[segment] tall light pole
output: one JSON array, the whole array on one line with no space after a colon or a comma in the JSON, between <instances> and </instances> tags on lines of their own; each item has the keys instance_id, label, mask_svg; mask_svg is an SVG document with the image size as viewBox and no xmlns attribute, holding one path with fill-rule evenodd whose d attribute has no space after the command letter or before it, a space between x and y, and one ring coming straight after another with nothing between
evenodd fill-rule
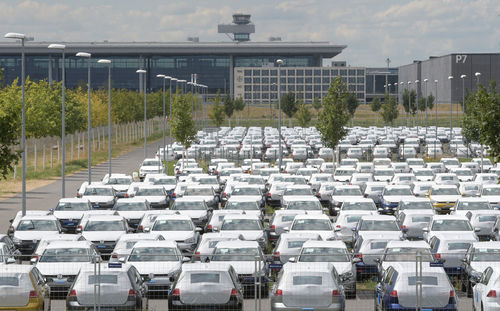
<instances>
[{"instance_id":1,"label":"tall light pole","mask_svg":"<svg viewBox=\"0 0 500 311\"><path fill-rule=\"evenodd\" d=\"M88 183L90 186L91 182L91 147L91 73L90 68L91 54L86 52L79 52L75 55L78 57L87 58L88 76L88 120L87 124L88 128L87 133L88 158Z\"/></svg>"},{"instance_id":2,"label":"tall light pole","mask_svg":"<svg viewBox=\"0 0 500 311\"><path fill-rule=\"evenodd\" d=\"M21 40L21 58L22 66L21 75L22 97L22 125L21 142L22 154L21 152L22 160L22 216L26 216L26 142L25 119L25 40L27 39L25 35L20 33L8 33L3 37L11 39Z\"/></svg>"},{"instance_id":3,"label":"tall light pole","mask_svg":"<svg viewBox=\"0 0 500 311\"><path fill-rule=\"evenodd\" d=\"M144 126L144 158L147 158L147 111L146 84L146 70L142 69L135 70L139 75L143 75L143 83L144 103L144 122L143 120Z\"/></svg>"},{"instance_id":4,"label":"tall light pole","mask_svg":"<svg viewBox=\"0 0 500 311\"><path fill-rule=\"evenodd\" d=\"M65 175L66 155L65 132L65 118L66 120L65 113L66 108L65 105L65 45L61 44L51 44L47 47L50 49L56 49L62 51L62 114L61 118L62 122L61 127L61 131L62 153L62 166L61 170L62 170L61 174L62 178L62 187L61 192L62 198L65 198Z\"/></svg>"},{"instance_id":5,"label":"tall light pole","mask_svg":"<svg viewBox=\"0 0 500 311\"><path fill-rule=\"evenodd\" d=\"M428 128L428 102L427 85L428 79L426 78L422 81L424 81L424 92L426 97L425 98L425 119L426 117L425 124L425 128L426 134L427 136Z\"/></svg>"},{"instance_id":6,"label":"tall light pole","mask_svg":"<svg viewBox=\"0 0 500 311\"><path fill-rule=\"evenodd\" d=\"M404 111L404 82L400 82L400 86L399 89L401 92L401 100L400 102L403 106L403 113ZM402 125L404 124L404 120L402 120Z\"/></svg>"},{"instance_id":7,"label":"tall light pole","mask_svg":"<svg viewBox=\"0 0 500 311\"><path fill-rule=\"evenodd\" d=\"M156 77L162 79L162 84L163 104L162 108L163 114L162 113L163 120L163 148L162 146L163 152L163 161L165 161L166 157L165 155L166 151L165 152L166 142L166 136L165 138L166 132L166 121L165 102L165 83L166 75L160 74L156 75Z\"/></svg>"},{"instance_id":8,"label":"tall light pole","mask_svg":"<svg viewBox=\"0 0 500 311\"><path fill-rule=\"evenodd\" d=\"M417 116L416 120L417 134L418 136L419 126L419 90L418 85L420 81L417 79L416 81L415 79L416 96L416 110Z\"/></svg>"},{"instance_id":9,"label":"tall light pole","mask_svg":"<svg viewBox=\"0 0 500 311\"><path fill-rule=\"evenodd\" d=\"M278 94L278 98L279 120L278 124L279 142L279 171L281 171L282 165L282 146L281 139L282 141L281 134L281 94L280 96L281 90L281 82L280 75L281 77L280 70L282 63L283 65L283 60L279 59L276 62L278 66Z\"/></svg>"},{"instance_id":10,"label":"tall light pole","mask_svg":"<svg viewBox=\"0 0 500 311\"><path fill-rule=\"evenodd\" d=\"M468 77L464 74L463 73L460 77L462 81L462 107L463 109L462 113L465 114L465 78Z\"/></svg>"},{"instance_id":11,"label":"tall light pole","mask_svg":"<svg viewBox=\"0 0 500 311\"><path fill-rule=\"evenodd\" d=\"M410 127L411 125L411 95L410 86L412 82L410 81L407 82L408 98L408 121L407 126Z\"/></svg>"},{"instance_id":12,"label":"tall light pole","mask_svg":"<svg viewBox=\"0 0 500 311\"><path fill-rule=\"evenodd\" d=\"M481 143L481 163L480 172L483 173L483 158L484 156L483 143ZM481 74L480 72L476 72L475 74L477 81L476 80L477 86L477 91L479 91L480 78Z\"/></svg>"},{"instance_id":13,"label":"tall light pole","mask_svg":"<svg viewBox=\"0 0 500 311\"><path fill-rule=\"evenodd\" d=\"M436 158L436 142L438 135L438 120L437 116L438 110L438 80L434 80L435 84L435 94L436 92L435 99L435 137L436 135L434 142L434 158Z\"/></svg>"},{"instance_id":14,"label":"tall light pole","mask_svg":"<svg viewBox=\"0 0 500 311\"><path fill-rule=\"evenodd\" d=\"M450 99L450 143L453 138L453 132L452 115L453 115L452 102L451 97ZM453 78L453 77L454 76L450 76L452 75L448 76L448 81L449 79L451 85Z\"/></svg>"},{"instance_id":15,"label":"tall light pole","mask_svg":"<svg viewBox=\"0 0 500 311\"><path fill-rule=\"evenodd\" d=\"M480 83L480 79L481 73L480 72L476 72L475 74L477 81L477 85L478 87Z\"/></svg>"},{"instance_id":16,"label":"tall light pole","mask_svg":"<svg viewBox=\"0 0 500 311\"><path fill-rule=\"evenodd\" d=\"M112 140L111 119L111 64L111 60L105 59L99 59L97 63L109 65L108 66L108 163L108 172L109 178L111 178L112 170Z\"/></svg>"}]
</instances>

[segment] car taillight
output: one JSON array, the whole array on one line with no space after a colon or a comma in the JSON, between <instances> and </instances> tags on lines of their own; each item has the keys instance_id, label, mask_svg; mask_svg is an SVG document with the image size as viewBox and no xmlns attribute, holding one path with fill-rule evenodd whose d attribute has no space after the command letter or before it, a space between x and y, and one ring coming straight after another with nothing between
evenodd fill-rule
<instances>
[{"instance_id":1,"label":"car taillight","mask_svg":"<svg viewBox=\"0 0 500 311\"><path fill-rule=\"evenodd\" d=\"M76 289L75 291L74 289L70 291L69 296L70 297L76 297L77 296Z\"/></svg>"},{"instance_id":2,"label":"car taillight","mask_svg":"<svg viewBox=\"0 0 500 311\"><path fill-rule=\"evenodd\" d=\"M450 298L455 297L455 291L451 290L450 293Z\"/></svg>"},{"instance_id":3,"label":"car taillight","mask_svg":"<svg viewBox=\"0 0 500 311\"><path fill-rule=\"evenodd\" d=\"M114 258L118 258L118 255L115 253L113 253L111 257Z\"/></svg>"},{"instance_id":4,"label":"car taillight","mask_svg":"<svg viewBox=\"0 0 500 311\"><path fill-rule=\"evenodd\" d=\"M407 226L403 225L402 224L401 229L406 229L406 227Z\"/></svg>"},{"instance_id":5,"label":"car taillight","mask_svg":"<svg viewBox=\"0 0 500 311\"><path fill-rule=\"evenodd\" d=\"M317 196L320 197L321 197L321 193L318 193Z\"/></svg>"},{"instance_id":6,"label":"car taillight","mask_svg":"<svg viewBox=\"0 0 500 311\"><path fill-rule=\"evenodd\" d=\"M82 230L84 228L80 225L76 228Z\"/></svg>"},{"instance_id":7,"label":"car taillight","mask_svg":"<svg viewBox=\"0 0 500 311\"><path fill-rule=\"evenodd\" d=\"M144 228L143 225L139 225L138 227L138 231L143 231Z\"/></svg>"},{"instance_id":8,"label":"car taillight","mask_svg":"<svg viewBox=\"0 0 500 311\"><path fill-rule=\"evenodd\" d=\"M173 197L175 198L176 197L176 193L173 193L172 196Z\"/></svg>"},{"instance_id":9,"label":"car taillight","mask_svg":"<svg viewBox=\"0 0 500 311\"><path fill-rule=\"evenodd\" d=\"M435 254L435 258L437 259L441 259L441 255L439 254Z\"/></svg>"},{"instance_id":10,"label":"car taillight","mask_svg":"<svg viewBox=\"0 0 500 311\"><path fill-rule=\"evenodd\" d=\"M356 254L355 257L362 259L363 257L364 256L360 253L358 254Z\"/></svg>"},{"instance_id":11,"label":"car taillight","mask_svg":"<svg viewBox=\"0 0 500 311\"><path fill-rule=\"evenodd\" d=\"M207 230L212 230L213 228L213 227L210 223L207 227Z\"/></svg>"},{"instance_id":12,"label":"car taillight","mask_svg":"<svg viewBox=\"0 0 500 311\"><path fill-rule=\"evenodd\" d=\"M127 192L125 195L126 198L129 198L129 194Z\"/></svg>"},{"instance_id":13,"label":"car taillight","mask_svg":"<svg viewBox=\"0 0 500 311\"><path fill-rule=\"evenodd\" d=\"M491 298L495 298L497 297L496 290L490 290L487 295L487 297ZM450 298L451 296L451 291L450 293Z\"/></svg>"},{"instance_id":14,"label":"car taillight","mask_svg":"<svg viewBox=\"0 0 500 311\"><path fill-rule=\"evenodd\" d=\"M267 196L270 197L272 196L270 192L268 192Z\"/></svg>"},{"instance_id":15,"label":"car taillight","mask_svg":"<svg viewBox=\"0 0 500 311\"><path fill-rule=\"evenodd\" d=\"M399 297L398 296L397 290L393 290L390 294L390 297L395 298Z\"/></svg>"},{"instance_id":16,"label":"car taillight","mask_svg":"<svg viewBox=\"0 0 500 311\"><path fill-rule=\"evenodd\" d=\"M180 290L177 288L175 288L172 292L172 296L179 297L180 295Z\"/></svg>"},{"instance_id":17,"label":"car taillight","mask_svg":"<svg viewBox=\"0 0 500 311\"><path fill-rule=\"evenodd\" d=\"M276 226L275 225L271 225L270 228L270 230L275 230L276 228Z\"/></svg>"},{"instance_id":18,"label":"car taillight","mask_svg":"<svg viewBox=\"0 0 500 311\"><path fill-rule=\"evenodd\" d=\"M195 257L199 258L200 256L200 252L198 251L196 252L195 253Z\"/></svg>"},{"instance_id":19,"label":"car taillight","mask_svg":"<svg viewBox=\"0 0 500 311\"><path fill-rule=\"evenodd\" d=\"M225 197L227 194L225 192L221 195Z\"/></svg>"},{"instance_id":20,"label":"car taillight","mask_svg":"<svg viewBox=\"0 0 500 311\"><path fill-rule=\"evenodd\" d=\"M337 290L333 290L332 292L332 296L340 296L340 292Z\"/></svg>"},{"instance_id":21,"label":"car taillight","mask_svg":"<svg viewBox=\"0 0 500 311\"><path fill-rule=\"evenodd\" d=\"M277 289L275 293L273 294L276 296L282 296L283 295L283 291L281 289Z\"/></svg>"},{"instance_id":22,"label":"car taillight","mask_svg":"<svg viewBox=\"0 0 500 311\"><path fill-rule=\"evenodd\" d=\"M136 296L136 291L134 289L130 289L128 293L129 296Z\"/></svg>"},{"instance_id":23,"label":"car taillight","mask_svg":"<svg viewBox=\"0 0 500 311\"><path fill-rule=\"evenodd\" d=\"M238 292L234 287L231 291L231 294L229 295L234 296L238 296Z\"/></svg>"},{"instance_id":24,"label":"car taillight","mask_svg":"<svg viewBox=\"0 0 500 311\"><path fill-rule=\"evenodd\" d=\"M29 294L29 298L38 298L38 294L37 291L30 291Z\"/></svg>"}]
</instances>

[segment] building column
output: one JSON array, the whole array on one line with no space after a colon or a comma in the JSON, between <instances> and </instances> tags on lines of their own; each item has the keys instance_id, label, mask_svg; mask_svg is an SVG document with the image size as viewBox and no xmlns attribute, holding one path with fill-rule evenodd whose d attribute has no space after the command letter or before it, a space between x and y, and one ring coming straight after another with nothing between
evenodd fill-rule
<instances>
[{"instance_id":1,"label":"building column","mask_svg":"<svg viewBox=\"0 0 500 311\"><path fill-rule=\"evenodd\" d=\"M230 98L233 99L234 99L234 56L232 55L230 55L230 62L229 67L230 71L229 73L230 91Z\"/></svg>"}]
</instances>

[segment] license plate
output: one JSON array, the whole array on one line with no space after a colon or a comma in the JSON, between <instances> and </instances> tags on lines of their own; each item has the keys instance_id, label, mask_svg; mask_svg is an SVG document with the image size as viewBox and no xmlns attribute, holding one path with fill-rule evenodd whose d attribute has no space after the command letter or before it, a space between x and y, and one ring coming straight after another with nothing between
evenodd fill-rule
<instances>
[{"instance_id":1,"label":"license plate","mask_svg":"<svg viewBox=\"0 0 500 311\"><path fill-rule=\"evenodd\" d=\"M155 283L158 281L156 280L153 279L149 280L149 283Z\"/></svg>"},{"instance_id":2,"label":"license plate","mask_svg":"<svg viewBox=\"0 0 500 311\"><path fill-rule=\"evenodd\" d=\"M55 283L64 283L67 281L63 280L56 280Z\"/></svg>"},{"instance_id":3,"label":"license plate","mask_svg":"<svg viewBox=\"0 0 500 311\"><path fill-rule=\"evenodd\" d=\"M66 225L69 226L75 226L75 223L71 222L67 222Z\"/></svg>"},{"instance_id":4,"label":"license plate","mask_svg":"<svg viewBox=\"0 0 500 311\"><path fill-rule=\"evenodd\" d=\"M98 244L97 248L103 249L107 247L104 245L99 245Z\"/></svg>"},{"instance_id":5,"label":"license plate","mask_svg":"<svg viewBox=\"0 0 500 311\"><path fill-rule=\"evenodd\" d=\"M270 269L277 270L281 269L283 265L281 264L270 264L269 267Z\"/></svg>"},{"instance_id":6,"label":"license plate","mask_svg":"<svg viewBox=\"0 0 500 311\"><path fill-rule=\"evenodd\" d=\"M422 311L432 311L432 309L422 309Z\"/></svg>"},{"instance_id":7,"label":"license plate","mask_svg":"<svg viewBox=\"0 0 500 311\"><path fill-rule=\"evenodd\" d=\"M310 311L314 310L314 308L302 308L303 311L307 311L305 310Z\"/></svg>"},{"instance_id":8,"label":"license plate","mask_svg":"<svg viewBox=\"0 0 500 311\"><path fill-rule=\"evenodd\" d=\"M93 205L94 210L95 209L99 208L99 205Z\"/></svg>"}]
</instances>

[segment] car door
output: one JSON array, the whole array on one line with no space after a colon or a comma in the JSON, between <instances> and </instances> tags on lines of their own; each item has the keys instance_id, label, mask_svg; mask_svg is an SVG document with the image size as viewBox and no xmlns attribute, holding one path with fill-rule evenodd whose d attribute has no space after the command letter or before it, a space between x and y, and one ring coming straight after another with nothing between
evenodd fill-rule
<instances>
[{"instance_id":1,"label":"car door","mask_svg":"<svg viewBox=\"0 0 500 311\"><path fill-rule=\"evenodd\" d=\"M484 272L479 282L474 286L473 291L473 297L474 305L480 307L482 301L486 295L487 287L493 271L491 267L488 267Z\"/></svg>"},{"instance_id":2,"label":"car door","mask_svg":"<svg viewBox=\"0 0 500 311\"><path fill-rule=\"evenodd\" d=\"M375 296L377 310L382 310L383 304L384 306L383 301L385 300L385 296L389 295L390 291L389 286L395 271L392 267L388 267L381 279L382 281L378 283L375 287L376 297Z\"/></svg>"},{"instance_id":3,"label":"car door","mask_svg":"<svg viewBox=\"0 0 500 311\"><path fill-rule=\"evenodd\" d=\"M46 280L41 273L35 266L31 271L32 274L40 292L43 296L44 301L48 304L50 300L50 288L48 284L47 285Z\"/></svg>"}]
</instances>

